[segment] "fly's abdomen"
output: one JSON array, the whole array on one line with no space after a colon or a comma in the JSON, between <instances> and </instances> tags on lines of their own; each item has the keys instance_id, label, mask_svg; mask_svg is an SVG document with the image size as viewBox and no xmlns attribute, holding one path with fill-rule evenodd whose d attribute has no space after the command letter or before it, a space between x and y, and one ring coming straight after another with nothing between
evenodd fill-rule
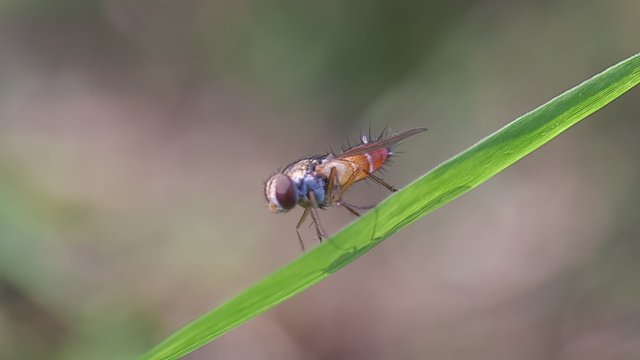
<instances>
[{"instance_id":1,"label":"fly's abdomen","mask_svg":"<svg viewBox=\"0 0 640 360\"><path fill-rule=\"evenodd\" d=\"M367 178L368 174L366 173L373 173L382 167L390 157L391 151L387 148L383 148L345 158L344 161L350 163L355 174L355 181L358 181Z\"/></svg>"},{"instance_id":2,"label":"fly's abdomen","mask_svg":"<svg viewBox=\"0 0 640 360\"><path fill-rule=\"evenodd\" d=\"M370 162L370 167L369 172L372 173L376 171L382 167L386 163L389 158L391 154L391 150L388 148L383 148L374 150L365 154L368 158L369 164Z\"/></svg>"}]
</instances>

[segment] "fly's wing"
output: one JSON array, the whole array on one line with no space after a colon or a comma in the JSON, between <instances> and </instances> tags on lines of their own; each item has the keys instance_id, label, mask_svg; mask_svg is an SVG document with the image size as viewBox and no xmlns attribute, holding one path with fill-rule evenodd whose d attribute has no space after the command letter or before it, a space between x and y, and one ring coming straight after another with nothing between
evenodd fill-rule
<instances>
[{"instance_id":1,"label":"fly's wing","mask_svg":"<svg viewBox=\"0 0 640 360\"><path fill-rule=\"evenodd\" d=\"M337 159L341 159L365 153L382 148L384 148L394 144L396 144L412 136L423 132L427 130L426 128L417 128L395 134L379 140L366 143L352 147L334 157Z\"/></svg>"}]
</instances>

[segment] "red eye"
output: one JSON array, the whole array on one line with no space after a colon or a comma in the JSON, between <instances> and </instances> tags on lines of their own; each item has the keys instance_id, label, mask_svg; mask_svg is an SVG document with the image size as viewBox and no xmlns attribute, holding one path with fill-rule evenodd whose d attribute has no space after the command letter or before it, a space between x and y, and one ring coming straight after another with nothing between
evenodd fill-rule
<instances>
[{"instance_id":1,"label":"red eye","mask_svg":"<svg viewBox=\"0 0 640 360\"><path fill-rule=\"evenodd\" d=\"M298 200L295 186L291 179L286 175L282 174L277 176L275 189L275 197L279 206L285 210L289 210L295 206Z\"/></svg>"}]
</instances>

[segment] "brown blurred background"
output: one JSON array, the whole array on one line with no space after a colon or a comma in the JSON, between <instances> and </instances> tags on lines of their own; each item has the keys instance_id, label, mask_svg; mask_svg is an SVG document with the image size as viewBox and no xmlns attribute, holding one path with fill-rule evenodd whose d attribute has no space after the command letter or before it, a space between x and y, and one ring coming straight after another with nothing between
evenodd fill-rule
<instances>
[{"instance_id":1,"label":"brown blurred background","mask_svg":"<svg viewBox=\"0 0 640 360\"><path fill-rule=\"evenodd\" d=\"M112 359L136 357L185 323L300 255L294 229L299 214L269 215L262 193L263 182L274 170L301 156L320 153L371 124L378 131L388 124L395 132L425 125L430 131L401 145L402 154L384 178L400 187L518 116L638 50L640 1L334 1L310 2L65 0L61 1L3 0L0 4L0 359ZM189 355L188 359L640 359L640 228L638 212L640 91L635 89L537 152L469 194L406 229L326 281ZM368 205L388 196L383 188L362 184L350 196L351 202ZM352 219L338 208L322 215L325 225L333 233ZM304 230L308 247L315 244L312 231Z\"/></svg>"}]
</instances>

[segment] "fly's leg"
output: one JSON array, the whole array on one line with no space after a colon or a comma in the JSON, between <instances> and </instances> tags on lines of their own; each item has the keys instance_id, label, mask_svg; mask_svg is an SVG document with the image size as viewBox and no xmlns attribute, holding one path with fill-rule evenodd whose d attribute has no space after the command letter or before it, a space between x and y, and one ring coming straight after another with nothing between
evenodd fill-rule
<instances>
[{"instance_id":1,"label":"fly's leg","mask_svg":"<svg viewBox=\"0 0 640 360\"><path fill-rule=\"evenodd\" d=\"M350 176L345 183L341 188L339 194L339 199L342 199L342 197L348 188L354 184L356 180L357 176L357 171L354 171Z\"/></svg>"},{"instance_id":2,"label":"fly's leg","mask_svg":"<svg viewBox=\"0 0 640 360\"><path fill-rule=\"evenodd\" d=\"M361 216L355 209L365 210L373 208L375 206L368 206L364 207L360 206L356 206L342 201L342 196L344 192L342 190L338 195L337 204L343 207L356 216ZM392 186L388 184L384 181L370 172L364 169L359 169L362 171L369 177L373 180L386 188L392 192L398 191ZM350 177L342 188L345 189L354 183L355 179L356 171Z\"/></svg>"},{"instance_id":3,"label":"fly's leg","mask_svg":"<svg viewBox=\"0 0 640 360\"><path fill-rule=\"evenodd\" d=\"M345 192L355 181L357 172L355 170L347 180L343 186L338 186L337 193L335 199L335 203L340 206L343 207L355 216L360 217L360 213L353 208L358 208L358 207L344 202L342 198ZM333 167L330 174L334 174L335 167Z\"/></svg>"},{"instance_id":4,"label":"fly's leg","mask_svg":"<svg viewBox=\"0 0 640 360\"><path fill-rule=\"evenodd\" d=\"M343 202L340 204L345 204L350 207L354 209L361 210L369 210L374 208L375 206L376 205L372 205L364 206L356 205L349 203Z\"/></svg>"},{"instance_id":5,"label":"fly's leg","mask_svg":"<svg viewBox=\"0 0 640 360\"><path fill-rule=\"evenodd\" d=\"M338 202L337 204L349 211L351 213L358 217L362 216L361 215L349 205L343 202Z\"/></svg>"},{"instance_id":6,"label":"fly's leg","mask_svg":"<svg viewBox=\"0 0 640 360\"><path fill-rule=\"evenodd\" d=\"M316 212L316 211L319 207L319 205L315 197L315 195L312 190L308 194L309 200L312 206L308 208L313 222L315 226L316 232L320 242L325 238L324 231L322 231L318 216Z\"/></svg>"},{"instance_id":7,"label":"fly's leg","mask_svg":"<svg viewBox=\"0 0 640 360\"><path fill-rule=\"evenodd\" d=\"M329 203L335 203L340 206L345 206L345 208L357 216L361 216L357 212L349 208L349 204L345 204L342 199L343 192L339 183L336 177L337 171L336 167L331 167L330 173L328 179L328 183L326 191L327 196L330 200L329 199ZM354 172L342 188L345 189L353 183L353 181L348 181L352 178L355 178L355 174ZM336 195L333 194L334 186L336 189Z\"/></svg>"},{"instance_id":8,"label":"fly's leg","mask_svg":"<svg viewBox=\"0 0 640 360\"><path fill-rule=\"evenodd\" d=\"M320 227L319 220L315 211L315 209L311 209L310 212L312 220L314 224L319 241L322 242L325 237L326 237Z\"/></svg>"},{"instance_id":9,"label":"fly's leg","mask_svg":"<svg viewBox=\"0 0 640 360\"><path fill-rule=\"evenodd\" d=\"M339 186L336 182L337 178L336 177L337 171L336 167L331 167L330 173L328 178L328 182L326 191L326 195L330 203L333 199L332 198L333 189L335 185L338 189L339 192Z\"/></svg>"},{"instance_id":10,"label":"fly's leg","mask_svg":"<svg viewBox=\"0 0 640 360\"><path fill-rule=\"evenodd\" d=\"M388 189L388 190L392 192L396 192L397 190L392 186L388 184L380 178L374 175L370 172L366 170L362 169L362 171L366 173L369 178Z\"/></svg>"},{"instance_id":11,"label":"fly's leg","mask_svg":"<svg viewBox=\"0 0 640 360\"><path fill-rule=\"evenodd\" d=\"M327 193L332 204L334 202L341 206L346 203L342 202L342 198L347 189L355 182L356 172L353 172L351 176L347 180L344 185L340 186L338 179L336 178L337 172L336 167L331 167L330 174L328 180ZM336 189L336 194L335 196L332 194L334 186Z\"/></svg>"},{"instance_id":12,"label":"fly's leg","mask_svg":"<svg viewBox=\"0 0 640 360\"><path fill-rule=\"evenodd\" d=\"M337 204L343 207L353 214L357 216L361 216L359 212L356 210L369 210L375 207L375 205L365 206L360 206L349 203L343 202L345 201L341 201Z\"/></svg>"},{"instance_id":13,"label":"fly's leg","mask_svg":"<svg viewBox=\"0 0 640 360\"><path fill-rule=\"evenodd\" d=\"M354 171L349 177L345 183L340 188L339 186L338 193L336 199L340 203L344 194L348 188L354 184L356 179L357 171Z\"/></svg>"},{"instance_id":14,"label":"fly's leg","mask_svg":"<svg viewBox=\"0 0 640 360\"><path fill-rule=\"evenodd\" d=\"M331 202L335 202L339 206L343 207L355 216L360 217L360 213L354 209L360 209L365 210L370 209L374 206L365 207L361 207L350 204L343 201L343 195L350 186L354 184L359 170L353 172L347 180L344 185L340 186L336 177L337 171L336 167L332 167L329 175L327 189L327 195ZM392 191L396 191L394 188L365 170L360 170L365 172L369 176L371 176L375 180L382 183L386 187ZM335 196L333 195L334 187L336 188L336 192Z\"/></svg>"},{"instance_id":15,"label":"fly's leg","mask_svg":"<svg viewBox=\"0 0 640 360\"><path fill-rule=\"evenodd\" d=\"M296 231L299 242L300 245L303 252L305 251L305 247L299 231L300 228L306 219L309 214L309 209L305 208L303 213L296 226Z\"/></svg>"}]
</instances>

